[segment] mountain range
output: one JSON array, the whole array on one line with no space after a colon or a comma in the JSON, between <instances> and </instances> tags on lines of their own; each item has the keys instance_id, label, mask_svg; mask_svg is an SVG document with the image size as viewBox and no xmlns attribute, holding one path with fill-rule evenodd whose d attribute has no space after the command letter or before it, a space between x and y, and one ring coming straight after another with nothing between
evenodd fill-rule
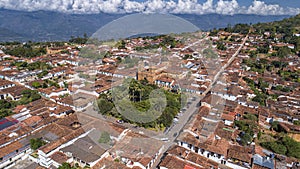
<instances>
[{"instance_id":1,"label":"mountain range","mask_svg":"<svg viewBox=\"0 0 300 169\"><path fill-rule=\"evenodd\" d=\"M0 9L0 41L62 41L69 40L71 36L81 36L85 33L89 36L106 24L128 14L109 14L105 13L93 14L70 14L47 11L34 11L32 12ZM225 27L229 25L234 25L238 23L258 23L275 21L290 17L287 15L273 15L269 16L261 15L253 15L241 14L231 15L209 14L202 15L188 14L176 14L176 16L180 17L196 25L201 30L209 30L215 28Z\"/></svg>"}]
</instances>

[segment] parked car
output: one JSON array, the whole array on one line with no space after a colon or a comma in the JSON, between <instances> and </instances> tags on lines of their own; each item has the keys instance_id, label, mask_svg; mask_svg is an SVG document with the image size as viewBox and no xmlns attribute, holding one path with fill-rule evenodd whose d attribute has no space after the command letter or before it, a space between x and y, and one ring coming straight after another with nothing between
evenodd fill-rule
<instances>
[{"instance_id":1,"label":"parked car","mask_svg":"<svg viewBox=\"0 0 300 169\"><path fill-rule=\"evenodd\" d=\"M124 121L122 120L117 120L116 122L120 124L124 123Z\"/></svg>"}]
</instances>

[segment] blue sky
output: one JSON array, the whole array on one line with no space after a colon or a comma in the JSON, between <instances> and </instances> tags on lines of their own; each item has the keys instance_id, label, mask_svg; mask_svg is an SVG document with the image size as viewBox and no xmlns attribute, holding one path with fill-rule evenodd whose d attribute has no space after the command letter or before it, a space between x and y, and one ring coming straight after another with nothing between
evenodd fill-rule
<instances>
[{"instance_id":1,"label":"blue sky","mask_svg":"<svg viewBox=\"0 0 300 169\"><path fill-rule=\"evenodd\" d=\"M215 13L228 15L239 14L277 15L295 15L300 13L300 0L0 0L0 8L28 11L44 10L61 12L66 13L79 13L83 14L90 13L130 13L134 12L153 13L169 13L176 14L180 13L191 14L200 14Z\"/></svg>"}]
</instances>

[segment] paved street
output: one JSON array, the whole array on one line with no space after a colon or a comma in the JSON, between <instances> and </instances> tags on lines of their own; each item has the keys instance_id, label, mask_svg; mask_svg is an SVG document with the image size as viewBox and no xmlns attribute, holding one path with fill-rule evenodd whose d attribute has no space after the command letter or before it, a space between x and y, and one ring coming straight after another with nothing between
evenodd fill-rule
<instances>
[{"instance_id":1,"label":"paved street","mask_svg":"<svg viewBox=\"0 0 300 169\"><path fill-rule=\"evenodd\" d=\"M244 39L240 47L239 48L232 56L228 61L217 73L213 79L213 81L209 87L207 88L205 92L203 92L202 96L196 96L196 100L192 102L192 103L183 115L178 118L179 121L170 129L168 133L164 136L170 140L166 142L164 149L162 153L159 157L158 159L162 157L162 156L172 145L177 144L173 141L176 141L177 136L178 136L183 128L190 120L194 113L196 113L199 108L197 105L202 98L212 89L214 84L216 83L220 76L228 66L232 63L236 56L237 56L244 45L248 37L248 34ZM156 168L160 160L156 160L152 168ZM193 45L199 43L198 41L192 44ZM199 40L201 42L202 40L203 39ZM191 47L191 45L188 46Z\"/></svg>"},{"instance_id":2,"label":"paved street","mask_svg":"<svg viewBox=\"0 0 300 169\"><path fill-rule=\"evenodd\" d=\"M218 80L220 76L228 66L232 63L235 58L239 53L246 41L248 37L248 35L247 35L239 48L232 56L225 65L221 67L217 73L215 75L212 82L206 90L207 91L204 91L202 95L192 94L188 94L189 101L190 103L189 105L184 112L180 113L183 115L179 116L178 117L178 121L173 123L173 124L165 133L152 131L143 128L137 127L134 125L126 123L121 124L133 131L144 134L150 137L160 140L164 140L165 144L162 152L158 158L155 162L152 168L156 168L156 167L160 161L160 159L165 152L173 145L175 144L176 139L182 131L184 127L191 119L190 119L194 114L198 112L199 107L197 105L204 96L210 91L211 91L214 85ZM95 118L100 118L116 123L117 118L109 117L105 117L101 115L90 106L86 111L88 115L92 116ZM186 46L186 47L182 49L186 49L202 42L208 35L206 37ZM196 98L192 100L191 98Z\"/></svg>"}]
</instances>

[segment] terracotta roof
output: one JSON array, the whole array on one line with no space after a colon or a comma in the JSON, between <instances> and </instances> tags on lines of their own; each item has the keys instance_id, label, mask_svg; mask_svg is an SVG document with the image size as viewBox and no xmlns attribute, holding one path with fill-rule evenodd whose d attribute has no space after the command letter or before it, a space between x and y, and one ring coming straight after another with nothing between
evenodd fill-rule
<instances>
[{"instance_id":1,"label":"terracotta roof","mask_svg":"<svg viewBox=\"0 0 300 169\"><path fill-rule=\"evenodd\" d=\"M62 164L62 163L67 161L68 159L68 158L64 153L57 151L59 152L56 152L49 157L58 163L61 164Z\"/></svg>"},{"instance_id":2,"label":"terracotta roof","mask_svg":"<svg viewBox=\"0 0 300 169\"><path fill-rule=\"evenodd\" d=\"M73 112L72 108L70 107L58 105L56 109L54 111L50 111L53 113L58 115L64 112Z\"/></svg>"},{"instance_id":3,"label":"terracotta roof","mask_svg":"<svg viewBox=\"0 0 300 169\"><path fill-rule=\"evenodd\" d=\"M152 138L147 137L143 135L129 131L122 140L121 140L115 144L115 146L109 151L113 154L117 154L117 152L122 151L121 157L124 157L129 159L135 162L140 162L143 166L147 166L151 160L163 145L163 143L162 142Z\"/></svg>"},{"instance_id":4,"label":"terracotta roof","mask_svg":"<svg viewBox=\"0 0 300 169\"><path fill-rule=\"evenodd\" d=\"M196 169L196 168L191 166L187 164L184 166L184 169Z\"/></svg>"},{"instance_id":5,"label":"terracotta roof","mask_svg":"<svg viewBox=\"0 0 300 169\"><path fill-rule=\"evenodd\" d=\"M20 105L16 106L16 108L14 110L15 113L20 113L22 109L23 109L27 106L23 105Z\"/></svg>"},{"instance_id":6,"label":"terracotta roof","mask_svg":"<svg viewBox=\"0 0 300 169\"><path fill-rule=\"evenodd\" d=\"M34 125L34 124L39 122L43 119L39 116L34 116L30 117L24 120L23 122L30 126Z\"/></svg>"},{"instance_id":7,"label":"terracotta roof","mask_svg":"<svg viewBox=\"0 0 300 169\"><path fill-rule=\"evenodd\" d=\"M231 116L233 115L223 113L221 118L225 120L232 121L234 121L234 116Z\"/></svg>"},{"instance_id":8,"label":"terracotta roof","mask_svg":"<svg viewBox=\"0 0 300 169\"><path fill-rule=\"evenodd\" d=\"M79 136L85 132L84 130L80 128L73 132L65 136L60 139L45 145L40 148L40 150L47 154L48 153L55 149L61 145L70 141L73 139L74 139Z\"/></svg>"},{"instance_id":9,"label":"terracotta roof","mask_svg":"<svg viewBox=\"0 0 300 169\"><path fill-rule=\"evenodd\" d=\"M232 158L240 160L244 162L248 162L250 165L252 156L251 153L252 149L249 147L244 147L236 145L231 145L228 151L228 158Z\"/></svg>"},{"instance_id":10,"label":"terracotta roof","mask_svg":"<svg viewBox=\"0 0 300 169\"><path fill-rule=\"evenodd\" d=\"M97 169L101 168L105 167L103 168L119 169L130 169L130 168L120 162L117 162L112 159L106 158L104 158L102 159L93 166L92 169Z\"/></svg>"},{"instance_id":11,"label":"terracotta roof","mask_svg":"<svg viewBox=\"0 0 300 169\"><path fill-rule=\"evenodd\" d=\"M0 157L3 157L9 154L14 152L19 149L23 147L23 146L19 141L15 141L17 142L14 142L8 145L1 148L0 149Z\"/></svg>"},{"instance_id":12,"label":"terracotta roof","mask_svg":"<svg viewBox=\"0 0 300 169\"><path fill-rule=\"evenodd\" d=\"M14 84L13 82L6 80L0 79L0 86L4 86Z\"/></svg>"},{"instance_id":13,"label":"terracotta roof","mask_svg":"<svg viewBox=\"0 0 300 169\"><path fill-rule=\"evenodd\" d=\"M204 169L204 167L198 166L195 165L188 161L172 155L168 154L161 162L159 165L159 166L164 167L171 169L184 169L184 168L187 164L189 167L193 167L195 169Z\"/></svg>"}]
</instances>

